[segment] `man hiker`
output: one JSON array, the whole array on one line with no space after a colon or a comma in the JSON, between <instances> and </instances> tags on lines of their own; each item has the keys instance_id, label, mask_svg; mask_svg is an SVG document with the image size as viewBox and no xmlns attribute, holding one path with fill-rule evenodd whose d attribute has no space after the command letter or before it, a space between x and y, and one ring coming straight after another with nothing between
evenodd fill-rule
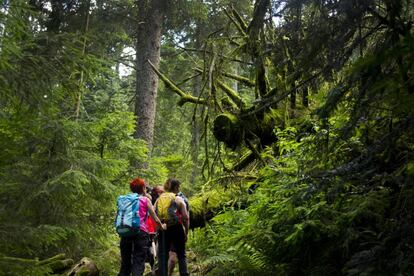
<instances>
[{"instance_id":1,"label":"man hiker","mask_svg":"<svg viewBox=\"0 0 414 276\"><path fill-rule=\"evenodd\" d=\"M166 223L168 229L159 232L158 258L159 262L159 275L164 276L168 276L168 262L169 252L173 246L177 255L179 267L180 275L183 276L189 275L187 269L187 265L185 248L189 227L189 219L186 205L183 199L177 195L180 190L180 182L175 179L169 179L164 187L167 192L162 193L155 204L157 214L163 223Z\"/></svg>"},{"instance_id":2,"label":"man hiker","mask_svg":"<svg viewBox=\"0 0 414 276\"><path fill-rule=\"evenodd\" d=\"M178 259L177 258L177 253L176 248L172 245L169 252L168 265L168 275L171 276L172 276L174 269ZM182 192L181 191L177 193L177 196L182 198L183 199L186 206L187 214L188 218L188 223L189 225L190 217L190 209L188 200Z\"/></svg>"}]
</instances>

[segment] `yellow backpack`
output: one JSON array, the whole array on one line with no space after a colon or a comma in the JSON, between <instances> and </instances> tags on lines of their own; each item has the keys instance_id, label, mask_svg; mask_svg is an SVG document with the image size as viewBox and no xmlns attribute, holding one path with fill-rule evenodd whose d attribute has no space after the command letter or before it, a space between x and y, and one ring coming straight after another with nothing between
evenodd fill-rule
<instances>
[{"instance_id":1,"label":"yellow backpack","mask_svg":"<svg viewBox=\"0 0 414 276\"><path fill-rule=\"evenodd\" d=\"M156 213L160 220L168 225L173 225L178 223L177 206L175 199L176 199L176 195L173 193L167 192L165 192L161 194L157 200L156 205Z\"/></svg>"}]
</instances>

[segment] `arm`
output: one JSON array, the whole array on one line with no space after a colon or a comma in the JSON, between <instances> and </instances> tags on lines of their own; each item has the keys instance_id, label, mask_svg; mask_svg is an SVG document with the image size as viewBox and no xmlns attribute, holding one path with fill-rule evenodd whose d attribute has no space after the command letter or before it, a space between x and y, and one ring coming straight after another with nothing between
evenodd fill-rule
<instances>
[{"instance_id":1,"label":"arm","mask_svg":"<svg viewBox=\"0 0 414 276\"><path fill-rule=\"evenodd\" d=\"M161 229L166 230L166 224L163 224L158 217L154 211L154 208L152 204L150 199L147 198L148 206L148 211L150 215Z\"/></svg>"},{"instance_id":2,"label":"arm","mask_svg":"<svg viewBox=\"0 0 414 276\"><path fill-rule=\"evenodd\" d=\"M185 203L181 198L177 197L178 202L177 203L179 212L182 214L183 225L184 227L186 237L187 236L189 229L189 215L187 211L187 209Z\"/></svg>"}]
</instances>

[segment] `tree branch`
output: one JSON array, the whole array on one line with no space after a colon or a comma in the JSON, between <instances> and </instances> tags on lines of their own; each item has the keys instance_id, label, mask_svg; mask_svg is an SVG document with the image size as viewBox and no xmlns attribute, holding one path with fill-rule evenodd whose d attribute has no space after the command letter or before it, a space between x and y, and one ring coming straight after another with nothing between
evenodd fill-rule
<instances>
[{"instance_id":1,"label":"tree branch","mask_svg":"<svg viewBox=\"0 0 414 276\"><path fill-rule=\"evenodd\" d=\"M178 105L182 106L183 105L187 102L195 103L200 104L207 105L207 101L205 99L192 96L191 94L187 93L182 90L163 74L152 64L150 60L147 60L153 70L164 83L166 86L168 88L181 97L180 102L179 100Z\"/></svg>"},{"instance_id":2,"label":"tree branch","mask_svg":"<svg viewBox=\"0 0 414 276\"><path fill-rule=\"evenodd\" d=\"M249 87L253 87L255 86L255 82L245 77L229 73L225 72L222 72L223 75L229 78L236 80L245 85Z\"/></svg>"}]
</instances>

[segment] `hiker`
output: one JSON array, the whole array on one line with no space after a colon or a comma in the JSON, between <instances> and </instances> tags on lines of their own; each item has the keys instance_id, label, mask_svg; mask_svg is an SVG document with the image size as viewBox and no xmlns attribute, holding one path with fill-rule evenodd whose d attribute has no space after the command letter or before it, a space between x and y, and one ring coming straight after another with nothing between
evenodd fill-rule
<instances>
[{"instance_id":1,"label":"hiker","mask_svg":"<svg viewBox=\"0 0 414 276\"><path fill-rule=\"evenodd\" d=\"M145 184L144 180L140 178L135 178L130 184L131 194L120 196L117 203L118 207L117 215L115 223L116 225L116 229L121 238L120 244L121 258L121 267L118 276L129 276L132 271L132 276L138 276L143 274L145 267L145 260L147 249L149 242L149 237L147 223L148 213L161 229L166 229L166 225L162 223L154 211L153 206L150 199L145 196Z\"/></svg>"},{"instance_id":2,"label":"hiker","mask_svg":"<svg viewBox=\"0 0 414 276\"><path fill-rule=\"evenodd\" d=\"M157 244L156 237L156 222L151 218L153 217L148 217L147 223L148 227L149 239L150 237L149 242L147 253L147 259L145 259L149 262L151 269L152 274L155 274L155 261L157 249L155 248L157 247L156 242ZM151 198L152 204L155 204L156 198L157 200L159 196L164 190L162 186L155 186L151 189L147 189L147 197Z\"/></svg>"},{"instance_id":3,"label":"hiker","mask_svg":"<svg viewBox=\"0 0 414 276\"><path fill-rule=\"evenodd\" d=\"M177 251L174 245L175 244L172 244L169 252L168 265L168 275L171 276L172 276L175 266L177 262ZM177 197L181 197L183 199L186 206L188 220L188 224L189 224L190 218L190 209L188 200L182 192L181 191L177 193ZM182 216L179 216L179 223L183 224L182 223Z\"/></svg>"},{"instance_id":4,"label":"hiker","mask_svg":"<svg viewBox=\"0 0 414 276\"><path fill-rule=\"evenodd\" d=\"M173 243L171 245L168 258L168 275L171 276L173 273L175 266L177 262L177 252L175 247ZM181 191L177 193L177 196L181 197L183 199L186 206L188 219L188 225L190 216L189 213L190 211L189 204L188 200L182 192ZM170 184L171 179L169 179L164 183L164 188L165 190L169 190ZM179 219L179 223L183 224L182 223L182 215L181 217L178 213Z\"/></svg>"},{"instance_id":5,"label":"hiker","mask_svg":"<svg viewBox=\"0 0 414 276\"><path fill-rule=\"evenodd\" d=\"M163 186L159 185L157 186L155 186L151 191L152 200L152 204L155 205L155 203L158 198L165 190Z\"/></svg>"},{"instance_id":6,"label":"hiker","mask_svg":"<svg viewBox=\"0 0 414 276\"><path fill-rule=\"evenodd\" d=\"M162 222L167 224L167 230L159 232L158 258L159 264L159 271L161 276L166 276L168 272L168 262L169 252L172 247L175 249L178 260L180 275L183 276L188 275L185 247L189 226L189 221L188 214L184 200L180 197L176 195L180 192L180 182L175 179L169 179L164 187L167 191L161 194L156 203L156 211Z\"/></svg>"}]
</instances>

